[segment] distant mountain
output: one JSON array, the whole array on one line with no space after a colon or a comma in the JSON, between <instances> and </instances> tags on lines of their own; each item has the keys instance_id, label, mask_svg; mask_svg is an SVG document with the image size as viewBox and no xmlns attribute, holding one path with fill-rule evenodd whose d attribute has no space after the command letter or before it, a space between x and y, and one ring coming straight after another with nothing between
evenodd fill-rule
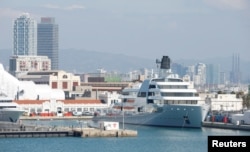
<instances>
[{"instance_id":1,"label":"distant mountain","mask_svg":"<svg viewBox=\"0 0 250 152\"><path fill-rule=\"evenodd\" d=\"M153 58L152 60L148 59L120 54L108 53L92 51L69 49L65 50L60 50L59 61L59 67L64 70L79 73L96 72L97 69L103 68L104 70L111 71L126 72L143 68L147 68L151 69L156 67L155 61Z\"/></svg>"},{"instance_id":2,"label":"distant mountain","mask_svg":"<svg viewBox=\"0 0 250 152\"><path fill-rule=\"evenodd\" d=\"M156 59L151 59L153 60L148 59L120 54L107 53L101 52L91 51L72 49L63 49L59 51L59 68L62 70L69 71L67 72L81 73L96 72L97 69L103 68L104 70L111 71L126 72L143 68L146 68L151 69L156 67L155 60ZM2 63L6 69L9 65L9 59L11 55L12 54L11 49L1 49L0 52L0 63Z\"/></svg>"},{"instance_id":3,"label":"distant mountain","mask_svg":"<svg viewBox=\"0 0 250 152\"><path fill-rule=\"evenodd\" d=\"M76 49L63 49L59 51L59 68L68 72L79 73L83 73L96 72L96 70L102 68L105 70L109 71L126 72L141 69L141 68L154 69L156 68L155 59L146 59L142 57L129 56L122 54L108 53L93 51L82 50ZM211 58L198 60L188 59L172 59L170 55L172 62L181 64L185 66L194 65L200 62L207 64L219 64L221 68L221 71L228 73L232 70L232 58L231 56L220 58ZM245 61L241 60L240 65L240 69L242 73L243 80L250 80L250 72L249 68L250 64L250 61ZM0 62L4 65L5 69L9 64L9 58L11 55L11 49L2 49L0 52ZM158 58L161 59L162 55L160 54Z\"/></svg>"}]
</instances>

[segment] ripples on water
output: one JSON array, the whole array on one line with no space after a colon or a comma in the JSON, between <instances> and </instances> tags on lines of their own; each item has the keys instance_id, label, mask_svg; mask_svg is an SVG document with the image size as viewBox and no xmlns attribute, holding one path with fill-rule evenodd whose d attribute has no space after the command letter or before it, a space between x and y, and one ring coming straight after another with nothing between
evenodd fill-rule
<instances>
[{"instance_id":1,"label":"ripples on water","mask_svg":"<svg viewBox=\"0 0 250 152\"><path fill-rule=\"evenodd\" d=\"M207 135L250 135L250 132L233 130L214 129L210 128L195 129L173 128L153 127L141 126L129 125L125 125L126 128L132 129L138 131L138 137L123 137L115 138L117 137L105 138L88 138L66 137L40 138L0 138L0 152L51 152L95 152L139 152L137 151L146 152L200 152L207 151ZM63 126L75 126L79 125L79 121L34 121L29 123L40 125Z\"/></svg>"}]
</instances>

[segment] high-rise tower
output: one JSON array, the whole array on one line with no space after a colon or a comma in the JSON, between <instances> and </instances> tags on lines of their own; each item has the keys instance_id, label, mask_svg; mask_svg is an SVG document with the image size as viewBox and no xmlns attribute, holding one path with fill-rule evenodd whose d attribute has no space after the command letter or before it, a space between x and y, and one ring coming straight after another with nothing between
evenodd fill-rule
<instances>
[{"instance_id":1,"label":"high-rise tower","mask_svg":"<svg viewBox=\"0 0 250 152\"><path fill-rule=\"evenodd\" d=\"M41 19L41 23L38 24L37 37L38 41L37 43L38 51L38 55L44 56L48 56L51 60L51 69L53 70L57 70L58 68L58 24L55 24L55 19L51 17L42 17Z\"/></svg>"},{"instance_id":2,"label":"high-rise tower","mask_svg":"<svg viewBox=\"0 0 250 152\"><path fill-rule=\"evenodd\" d=\"M196 74L194 79L194 83L195 85L199 85L201 86L205 85L206 81L206 65L202 63L198 63L195 67L195 74Z\"/></svg>"},{"instance_id":3,"label":"high-rise tower","mask_svg":"<svg viewBox=\"0 0 250 152\"><path fill-rule=\"evenodd\" d=\"M22 55L37 55L37 24L35 20L29 17L31 16L27 13L23 13L22 15L15 20L14 19L13 28L13 55L17 56Z\"/></svg>"},{"instance_id":4,"label":"high-rise tower","mask_svg":"<svg viewBox=\"0 0 250 152\"><path fill-rule=\"evenodd\" d=\"M230 80L232 84L239 84L241 79L240 64L240 59L239 54L233 54L232 59L232 70L230 74Z\"/></svg>"}]
</instances>

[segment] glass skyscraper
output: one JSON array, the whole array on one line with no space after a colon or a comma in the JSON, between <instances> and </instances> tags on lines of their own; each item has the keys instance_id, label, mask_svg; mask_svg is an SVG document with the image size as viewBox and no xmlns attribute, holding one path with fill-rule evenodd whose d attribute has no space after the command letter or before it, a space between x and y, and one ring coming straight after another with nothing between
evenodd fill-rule
<instances>
[{"instance_id":1,"label":"glass skyscraper","mask_svg":"<svg viewBox=\"0 0 250 152\"><path fill-rule=\"evenodd\" d=\"M51 60L51 69L53 70L57 70L58 68L58 24L55 24L55 19L51 17L42 17L41 19L41 23L38 24L37 33L37 45L38 55L43 56L48 56Z\"/></svg>"},{"instance_id":2,"label":"glass skyscraper","mask_svg":"<svg viewBox=\"0 0 250 152\"><path fill-rule=\"evenodd\" d=\"M14 19L13 28L13 55L17 56L22 55L37 55L37 24L35 20L29 17L31 16L27 13L23 13L22 15L15 20Z\"/></svg>"},{"instance_id":3,"label":"glass skyscraper","mask_svg":"<svg viewBox=\"0 0 250 152\"><path fill-rule=\"evenodd\" d=\"M207 77L206 82L208 85L216 85L221 84L220 81L220 66L215 64L207 64L206 67L206 72L207 70L206 75L206 79Z\"/></svg>"}]
</instances>

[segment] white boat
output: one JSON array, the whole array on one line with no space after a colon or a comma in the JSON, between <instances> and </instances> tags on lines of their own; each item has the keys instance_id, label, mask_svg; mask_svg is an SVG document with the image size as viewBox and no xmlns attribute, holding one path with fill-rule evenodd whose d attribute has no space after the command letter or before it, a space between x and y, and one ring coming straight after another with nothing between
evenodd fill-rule
<instances>
[{"instance_id":1,"label":"white boat","mask_svg":"<svg viewBox=\"0 0 250 152\"><path fill-rule=\"evenodd\" d=\"M5 97L0 96L0 121L15 122L17 122L18 121L20 117L24 112L23 110L20 110L17 108L18 106L16 103L12 102L12 99Z\"/></svg>"},{"instance_id":2,"label":"white boat","mask_svg":"<svg viewBox=\"0 0 250 152\"><path fill-rule=\"evenodd\" d=\"M123 122L129 124L143 125L158 126L181 127L187 127L200 128L202 123L206 117L210 107L204 100L203 104L198 94L196 89L194 89L192 82L181 79L175 74L171 73L170 66L170 60L167 56L163 56L162 60L156 63L160 63L159 76L160 77L147 79L140 84L135 87L127 88L123 90L123 97L122 95L123 102L119 104L116 104L112 107L108 109L104 109L96 112L93 121L108 121Z\"/></svg>"}]
</instances>

